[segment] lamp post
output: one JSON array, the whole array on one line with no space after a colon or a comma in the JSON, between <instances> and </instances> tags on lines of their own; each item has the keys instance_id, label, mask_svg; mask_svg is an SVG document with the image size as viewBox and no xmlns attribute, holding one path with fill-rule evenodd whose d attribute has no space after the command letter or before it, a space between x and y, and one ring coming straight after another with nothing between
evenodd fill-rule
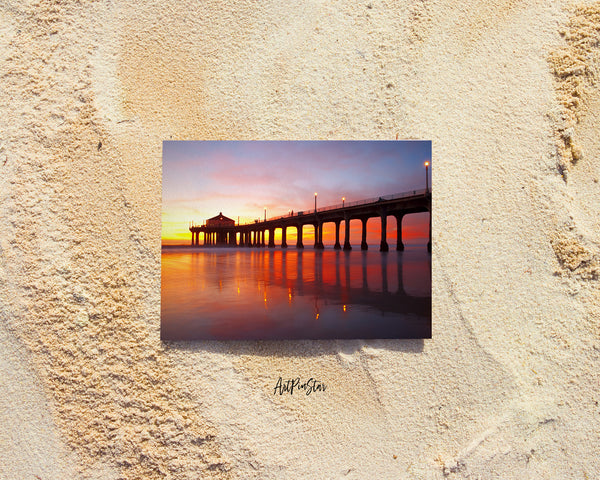
<instances>
[{"instance_id":1,"label":"lamp post","mask_svg":"<svg viewBox=\"0 0 600 480\"><path fill-rule=\"evenodd\" d=\"M343 204L342 205L344 209L345 203L345 197L342 197Z\"/></svg>"},{"instance_id":2,"label":"lamp post","mask_svg":"<svg viewBox=\"0 0 600 480\"><path fill-rule=\"evenodd\" d=\"M428 182L428 169L429 163L427 160L424 164L426 168L426 193L430 192L429 191Z\"/></svg>"},{"instance_id":3,"label":"lamp post","mask_svg":"<svg viewBox=\"0 0 600 480\"><path fill-rule=\"evenodd\" d=\"M265 205L264 210L264 220L266 223L267 208Z\"/></svg>"},{"instance_id":4,"label":"lamp post","mask_svg":"<svg viewBox=\"0 0 600 480\"><path fill-rule=\"evenodd\" d=\"M314 195L315 197L315 215L317 212L317 193L316 191Z\"/></svg>"}]
</instances>

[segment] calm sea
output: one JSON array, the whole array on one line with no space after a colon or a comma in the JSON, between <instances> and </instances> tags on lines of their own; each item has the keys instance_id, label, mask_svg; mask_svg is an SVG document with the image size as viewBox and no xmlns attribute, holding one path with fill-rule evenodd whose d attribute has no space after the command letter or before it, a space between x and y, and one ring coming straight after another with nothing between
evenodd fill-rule
<instances>
[{"instance_id":1,"label":"calm sea","mask_svg":"<svg viewBox=\"0 0 600 480\"><path fill-rule=\"evenodd\" d=\"M385 338L427 338L431 336L431 256L424 246L407 246L405 251L382 253L376 250L347 252L331 250L320 251L311 249L195 248L190 247L162 248L162 278L161 336L163 340L186 340L209 339L227 340L268 339L362 339Z\"/></svg>"}]
</instances>

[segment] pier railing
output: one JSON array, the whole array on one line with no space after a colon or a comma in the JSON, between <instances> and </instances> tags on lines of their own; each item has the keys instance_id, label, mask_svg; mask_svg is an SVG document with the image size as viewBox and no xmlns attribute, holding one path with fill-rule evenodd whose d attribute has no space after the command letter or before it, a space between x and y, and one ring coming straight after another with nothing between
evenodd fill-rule
<instances>
[{"instance_id":1,"label":"pier railing","mask_svg":"<svg viewBox=\"0 0 600 480\"><path fill-rule=\"evenodd\" d=\"M335 210L348 208L370 204L383 201L393 200L425 194L431 192L431 187L429 190L425 189L419 189L407 191L390 195L369 198L351 202L345 202L334 205L330 205L318 208L316 212L325 212ZM268 218L267 221L272 221L287 218L307 216L315 213L315 209L307 209L309 210L300 211ZM235 226L251 225L264 222L264 220L260 219L249 222L241 223ZM199 226L201 225L196 225L192 222L191 226Z\"/></svg>"},{"instance_id":2,"label":"pier railing","mask_svg":"<svg viewBox=\"0 0 600 480\"><path fill-rule=\"evenodd\" d=\"M386 201L399 199L428 193L428 190L424 189L418 189L416 190L412 190L390 195L369 198L351 202L346 202L317 208L317 212L326 212L331 210L335 210L365 205L378 202L379 201ZM303 211L295 212L291 214L284 215L268 218L267 221L276 220L293 217L303 216L313 214L315 213L314 209L311 209Z\"/></svg>"}]
</instances>

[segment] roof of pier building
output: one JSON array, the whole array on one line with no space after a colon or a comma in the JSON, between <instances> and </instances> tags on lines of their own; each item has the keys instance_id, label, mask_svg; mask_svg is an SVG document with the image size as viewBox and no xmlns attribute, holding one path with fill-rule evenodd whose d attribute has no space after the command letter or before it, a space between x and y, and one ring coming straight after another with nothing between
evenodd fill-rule
<instances>
[{"instance_id":1,"label":"roof of pier building","mask_svg":"<svg viewBox=\"0 0 600 480\"><path fill-rule=\"evenodd\" d=\"M206 226L211 227L235 226L235 221L225 216L221 212L216 216L211 218L206 221Z\"/></svg>"}]
</instances>

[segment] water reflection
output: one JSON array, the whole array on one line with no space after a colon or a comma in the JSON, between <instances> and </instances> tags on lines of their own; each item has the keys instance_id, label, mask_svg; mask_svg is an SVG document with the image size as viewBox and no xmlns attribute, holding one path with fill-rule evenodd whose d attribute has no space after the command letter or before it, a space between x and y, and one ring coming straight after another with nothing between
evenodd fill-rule
<instances>
[{"instance_id":1,"label":"water reflection","mask_svg":"<svg viewBox=\"0 0 600 480\"><path fill-rule=\"evenodd\" d=\"M422 248L389 253L298 250L202 249L163 249L162 260L162 296L161 335L164 340L201 339L296 339L355 338L426 338L431 336L431 264L429 254Z\"/></svg>"}]
</instances>

